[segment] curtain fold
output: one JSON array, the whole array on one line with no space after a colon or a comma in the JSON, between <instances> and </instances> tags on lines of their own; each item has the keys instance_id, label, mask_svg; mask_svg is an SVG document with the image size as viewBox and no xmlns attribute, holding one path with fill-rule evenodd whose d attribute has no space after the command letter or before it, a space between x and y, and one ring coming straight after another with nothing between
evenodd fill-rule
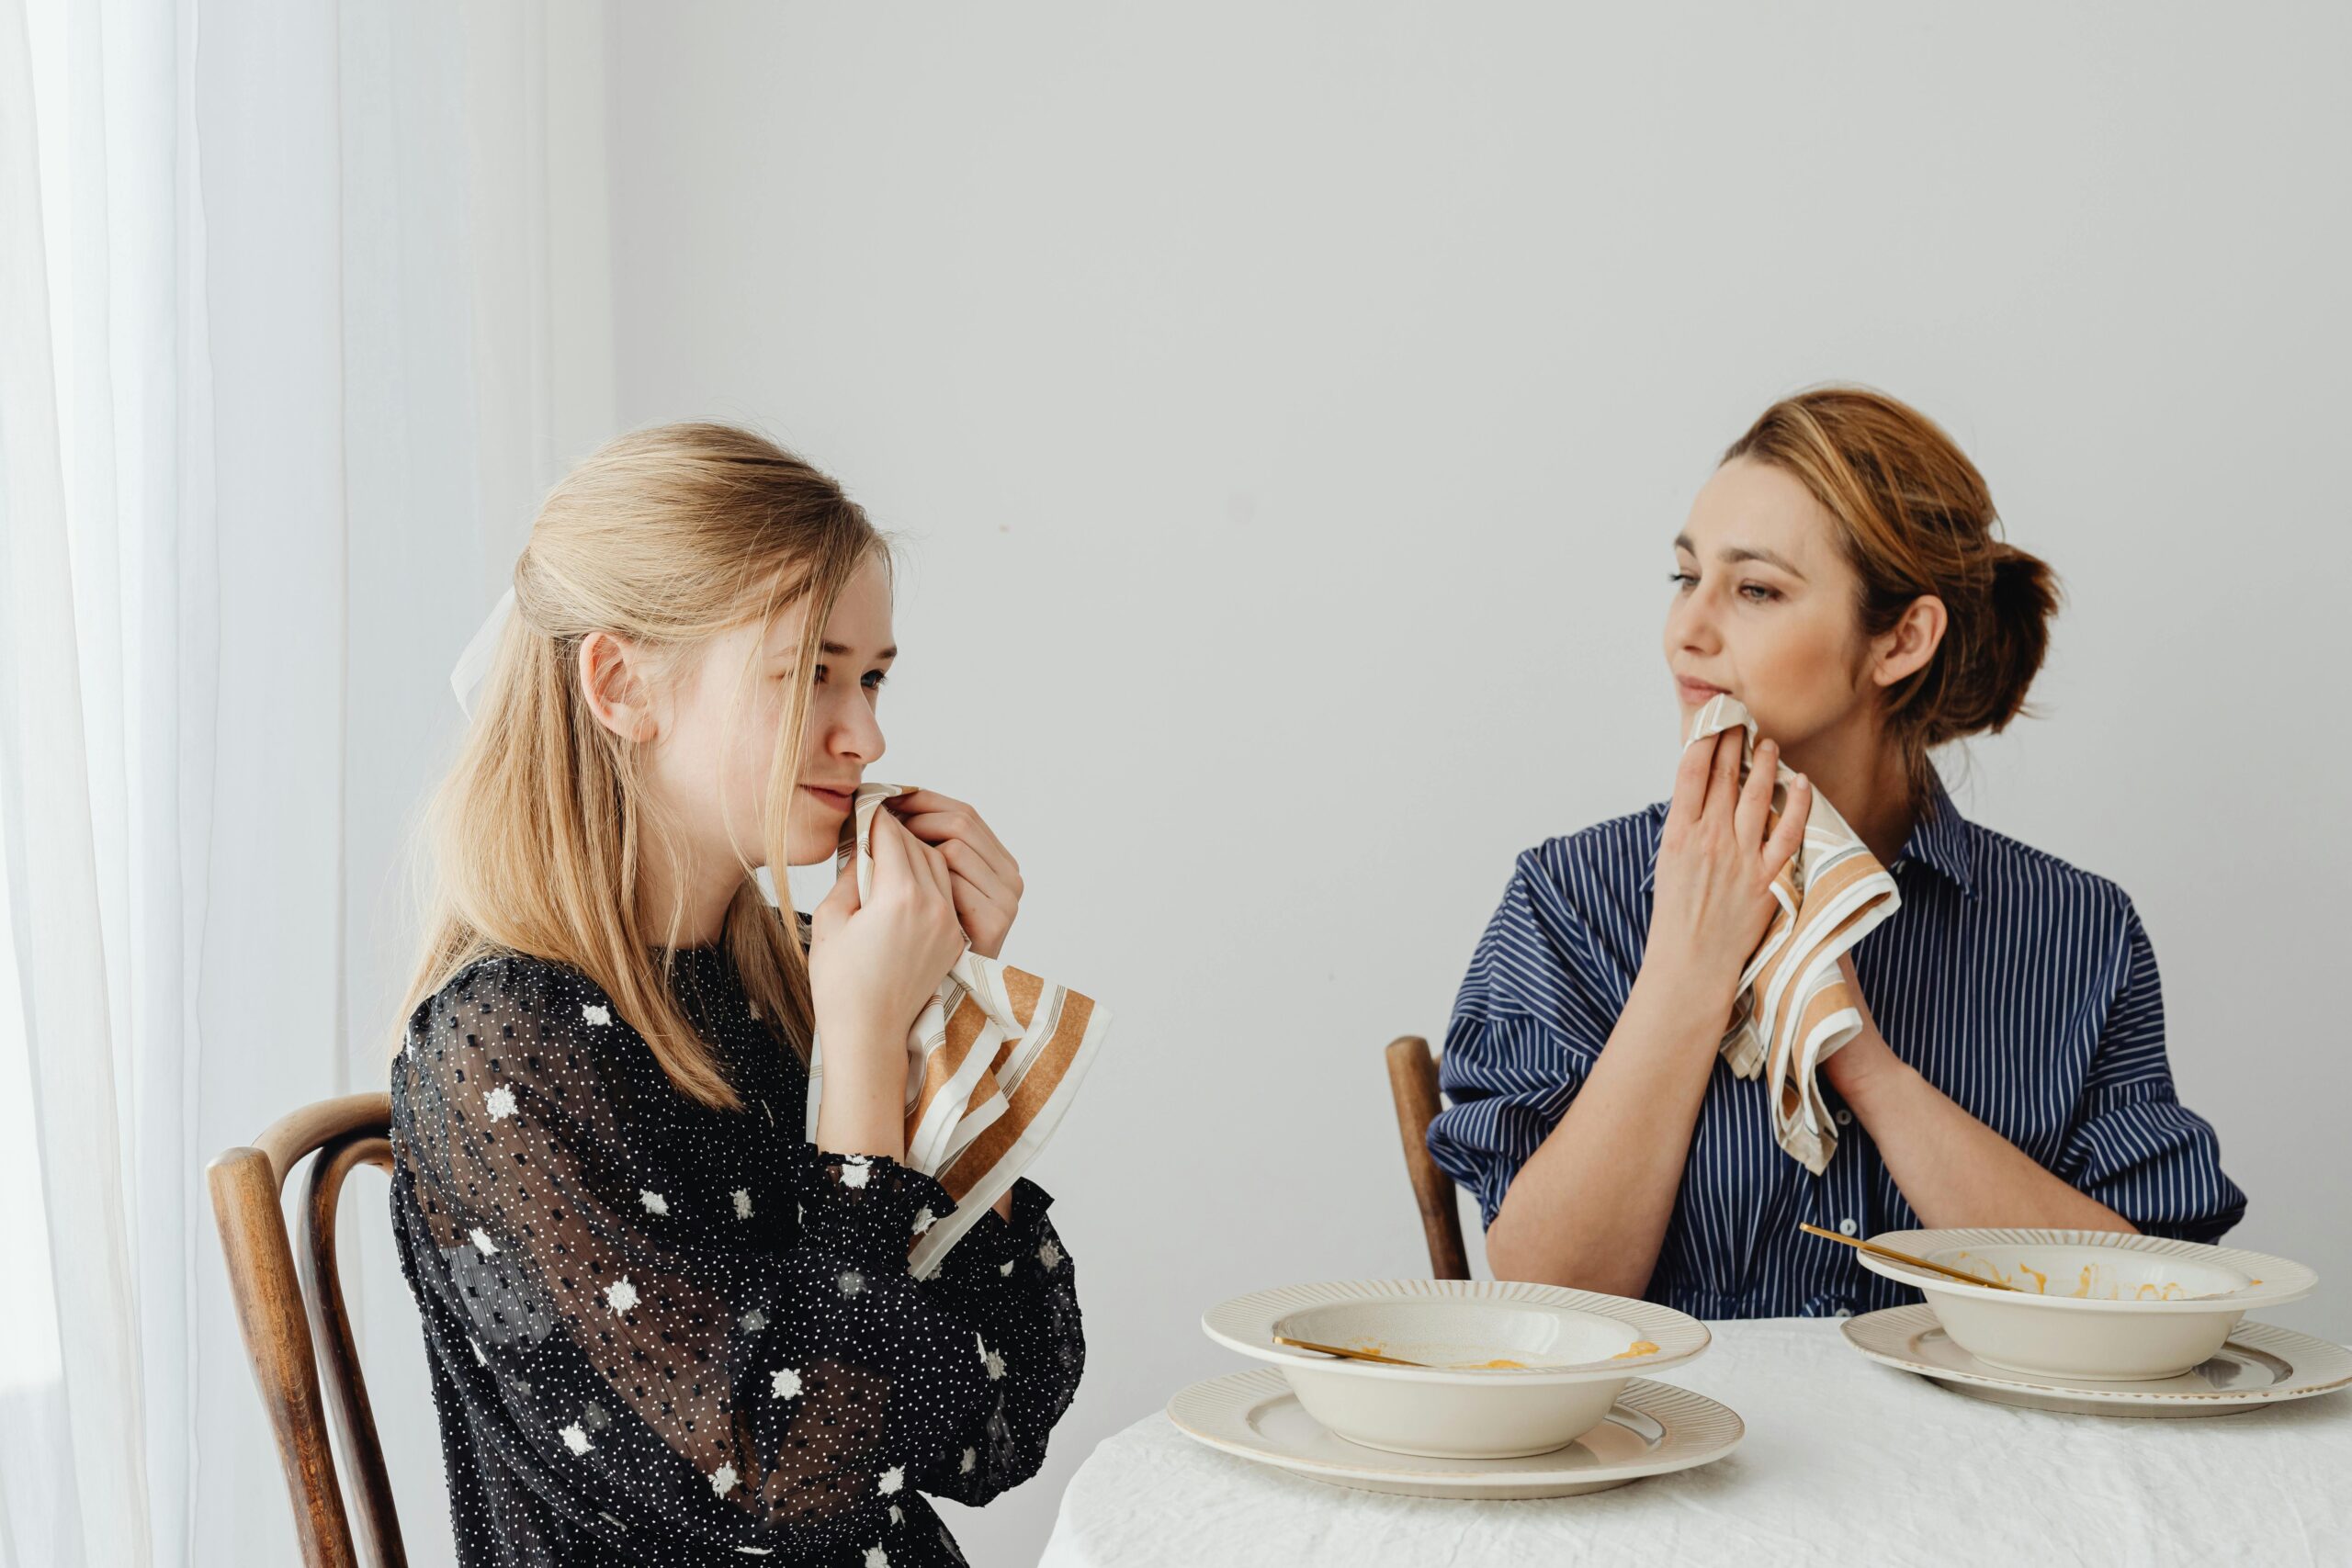
<instances>
[{"instance_id":1,"label":"curtain fold","mask_svg":"<svg viewBox=\"0 0 2352 1568\"><path fill-rule=\"evenodd\" d=\"M201 1166L302 1101L381 1083L413 931L398 872L419 798L456 742L447 668L501 586L540 488L611 429L600 11L433 0L0 0L0 1564L170 1564L293 1560L292 1513L227 1292ZM351 1183L346 1278L414 1562L448 1562L449 1532L420 1337L381 1224L382 1183L365 1172Z\"/></svg>"}]
</instances>

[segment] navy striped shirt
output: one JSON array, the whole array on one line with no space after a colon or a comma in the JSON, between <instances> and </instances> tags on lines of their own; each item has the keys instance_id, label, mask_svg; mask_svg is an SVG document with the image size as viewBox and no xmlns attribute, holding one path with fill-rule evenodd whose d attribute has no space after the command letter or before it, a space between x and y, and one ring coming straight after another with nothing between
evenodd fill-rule
<instances>
[{"instance_id":1,"label":"navy striped shirt","mask_svg":"<svg viewBox=\"0 0 2352 1568\"><path fill-rule=\"evenodd\" d=\"M2211 1125L2178 1103L2166 1058L2159 979L2151 944L2128 897L2115 885L1962 818L1937 781L1934 798L1893 864L1903 905L1853 950L1862 992L1889 1046L1941 1091L2062 1179L2151 1234L2211 1243L2242 1218L2246 1199L2221 1170ZM1429 1144L1440 1166L1476 1195L1490 1225L1516 1173L1557 1124L1611 1034L1638 972L1652 915L1654 863L1668 807L1661 804L1526 851L1472 959L1445 1040L1440 1084L1452 1103L1431 1123ZM1696 1316L1842 1315L1912 1302L1915 1292L1860 1269L1852 1251L1800 1233L1801 1220L1862 1236L1918 1224L1868 1134L1824 1078L1821 1089L1838 1122L1838 1150L1817 1179L1775 1144L1761 1080L1736 1078L1718 1059L1696 1122L1681 1186L1645 1295Z\"/></svg>"}]
</instances>

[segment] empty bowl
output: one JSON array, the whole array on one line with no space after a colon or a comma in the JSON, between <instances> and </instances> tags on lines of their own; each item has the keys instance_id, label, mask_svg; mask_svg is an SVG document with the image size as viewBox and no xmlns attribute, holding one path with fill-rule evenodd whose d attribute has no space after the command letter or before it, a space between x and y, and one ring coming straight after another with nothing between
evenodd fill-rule
<instances>
[{"instance_id":1,"label":"empty bowl","mask_svg":"<svg viewBox=\"0 0 2352 1568\"><path fill-rule=\"evenodd\" d=\"M1858 1255L1866 1269L1920 1290L1951 1339L1982 1362L2014 1372L2064 1379L2129 1382L2177 1377L2216 1354L2246 1311L2301 1300L2315 1289L2316 1276L2307 1267L2268 1255L2146 1235L2080 1230L1983 1228L1904 1231L1871 1236L1871 1241L1988 1280L1974 1286L1866 1253Z\"/></svg>"},{"instance_id":2,"label":"empty bowl","mask_svg":"<svg viewBox=\"0 0 2352 1568\"><path fill-rule=\"evenodd\" d=\"M1218 1343L1281 1368L1306 1412L1343 1439L1388 1452L1461 1459L1498 1459L1546 1453L1572 1442L1602 1421L1631 1378L1691 1360L1709 1344L1708 1329L1697 1320L1652 1303L1521 1281L1347 1280L1285 1287L1228 1300L1204 1315L1204 1330ZM1277 1343L1277 1337L1368 1351L1423 1365L1401 1366L1336 1359Z\"/></svg>"}]
</instances>

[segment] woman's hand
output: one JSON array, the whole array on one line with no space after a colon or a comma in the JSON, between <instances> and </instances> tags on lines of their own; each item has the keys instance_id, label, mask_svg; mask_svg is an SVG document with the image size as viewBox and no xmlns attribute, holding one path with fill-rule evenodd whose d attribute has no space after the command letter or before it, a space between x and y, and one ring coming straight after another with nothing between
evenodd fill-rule
<instances>
[{"instance_id":1,"label":"woman's hand","mask_svg":"<svg viewBox=\"0 0 2352 1568\"><path fill-rule=\"evenodd\" d=\"M917 840L887 812L874 818L871 840L873 874L870 896L861 902L853 866L844 866L832 890L812 914L809 965L814 1020L826 1047L826 1073L897 1074L902 1092L908 1031L965 946L948 863L941 852Z\"/></svg>"},{"instance_id":2,"label":"woman's hand","mask_svg":"<svg viewBox=\"0 0 2352 1568\"><path fill-rule=\"evenodd\" d=\"M1647 971L1657 966L1684 983L1721 987L1727 1010L1739 976L1779 907L1770 892L1772 882L1801 845L1812 798L1810 781L1796 775L1779 824L1767 835L1778 754L1774 741L1760 741L1746 785L1738 778L1744 732L1736 727L1716 736L1713 745L1689 745L1682 755L1656 863L1654 913L1642 966Z\"/></svg>"},{"instance_id":3,"label":"woman's hand","mask_svg":"<svg viewBox=\"0 0 2352 1568\"><path fill-rule=\"evenodd\" d=\"M1861 1016L1863 1030L1821 1065L1821 1073L1840 1096L1850 1100L1868 1079L1889 1069L1903 1066L1878 1029L1864 995L1849 952L1840 956L1838 963L1841 975Z\"/></svg>"},{"instance_id":4,"label":"woman's hand","mask_svg":"<svg viewBox=\"0 0 2352 1568\"><path fill-rule=\"evenodd\" d=\"M1017 863L981 818L969 806L930 790L915 790L886 800L886 807L916 840L935 847L950 872L955 910L973 951L986 957L999 957L1024 890Z\"/></svg>"}]
</instances>

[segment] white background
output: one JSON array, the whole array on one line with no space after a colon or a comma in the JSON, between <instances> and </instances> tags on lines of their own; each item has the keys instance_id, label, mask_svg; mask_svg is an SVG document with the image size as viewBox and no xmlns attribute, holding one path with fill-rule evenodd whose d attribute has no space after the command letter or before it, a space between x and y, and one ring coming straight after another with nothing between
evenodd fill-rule
<instances>
[{"instance_id":1,"label":"white background","mask_svg":"<svg viewBox=\"0 0 2352 1568\"><path fill-rule=\"evenodd\" d=\"M2324 1293L2275 1320L2352 1339L2341 979L2346 928L2343 433L2352 419L2346 12L2327 7L1200 5L612 8L605 18L601 175L556 215L553 270L591 281L556 301L559 343L610 342L610 429L692 416L756 423L840 476L907 547L881 768L976 801L1021 858L1031 892L1009 955L1099 996L1120 1022L1075 1114L1038 1170L1078 1262L1092 1345L1089 1378L1037 1483L954 1527L978 1562L1033 1559L1065 1480L1095 1441L1227 1363L1194 1326L1204 1304L1260 1285L1426 1269L1378 1057L1396 1033L1435 1033L1517 850L1663 795L1676 733L1658 644L1671 538L1714 456L1771 398L1826 378L1883 387L1940 419L1987 473L2014 541L2055 563L2070 592L2032 720L1945 763L1966 813L2124 885L2164 963L2176 1076L2254 1201L2232 1242L2311 1261ZM385 698L411 728L371 760L352 738L353 1041L379 1030L409 939L379 898L390 838L455 742L442 677L528 524L514 513L507 549L435 568L448 597L412 619L417 571L387 566ZM368 1347L419 1561L447 1548L415 1328L379 1271Z\"/></svg>"}]
</instances>

